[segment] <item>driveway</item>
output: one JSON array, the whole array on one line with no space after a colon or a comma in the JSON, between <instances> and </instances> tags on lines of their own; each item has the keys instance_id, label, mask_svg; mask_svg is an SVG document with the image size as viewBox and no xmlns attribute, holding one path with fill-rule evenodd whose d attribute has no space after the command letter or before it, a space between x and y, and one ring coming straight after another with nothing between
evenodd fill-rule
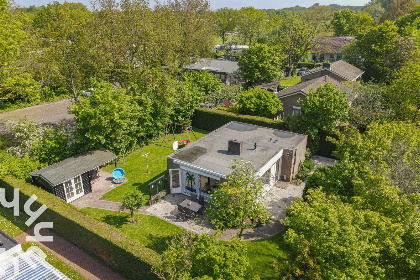
<instances>
[{"instance_id":1,"label":"driveway","mask_svg":"<svg viewBox=\"0 0 420 280\"><path fill-rule=\"evenodd\" d=\"M6 112L0 114L0 133L3 134L4 132L4 125L9 121L17 121L26 117L29 120L45 124L49 124L54 125L58 123L63 120L67 123L75 123L74 115L68 113L68 108L72 103L72 99L64 99L54 102L46 103L29 107Z\"/></svg>"}]
</instances>

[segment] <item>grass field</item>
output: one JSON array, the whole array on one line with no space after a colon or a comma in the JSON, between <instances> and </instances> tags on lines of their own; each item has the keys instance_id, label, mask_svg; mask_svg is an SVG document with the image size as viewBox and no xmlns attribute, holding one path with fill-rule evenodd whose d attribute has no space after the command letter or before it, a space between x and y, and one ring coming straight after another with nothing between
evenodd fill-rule
<instances>
[{"instance_id":1,"label":"grass field","mask_svg":"<svg viewBox=\"0 0 420 280\"><path fill-rule=\"evenodd\" d=\"M167 241L171 240L176 235L182 233L183 229L160 219L156 217L138 214L134 215L136 222L135 224L130 223L131 219L129 213L116 212L105 210L90 208L84 208L80 210L88 215L112 226L127 236L160 254L162 254L167 248ZM249 260L253 271L263 279L274 279L278 277L280 268L282 267L283 263L287 256L284 246L283 237L284 233L280 233L272 237L261 241L244 242L247 244Z\"/></svg>"},{"instance_id":2,"label":"grass field","mask_svg":"<svg viewBox=\"0 0 420 280\"><path fill-rule=\"evenodd\" d=\"M148 184L163 174L167 171L167 162L166 157L173 152L172 143L183 139L188 139L188 133L185 132L173 135L169 134L165 139L163 137L155 141L155 143L141 148L125 157L124 159L120 158L118 162L118 167L124 169L127 181L121 185L104 195L101 199L115 201L122 201L123 196L127 193L137 189L148 196L149 194L149 188ZM193 130L198 140L209 132L202 130ZM114 170L114 165L112 164L105 167L104 170L110 173ZM147 169L146 164L146 158L142 155L148 153L148 161L149 173L146 173ZM190 138L193 143L196 140L192 132Z\"/></svg>"},{"instance_id":3,"label":"grass field","mask_svg":"<svg viewBox=\"0 0 420 280\"><path fill-rule=\"evenodd\" d=\"M7 208L0 205L0 229L12 237L15 237L27 230L28 228L25 224L26 219L27 221L28 216L22 212L19 213L19 216L14 216L13 209L14 208Z\"/></svg>"}]
</instances>

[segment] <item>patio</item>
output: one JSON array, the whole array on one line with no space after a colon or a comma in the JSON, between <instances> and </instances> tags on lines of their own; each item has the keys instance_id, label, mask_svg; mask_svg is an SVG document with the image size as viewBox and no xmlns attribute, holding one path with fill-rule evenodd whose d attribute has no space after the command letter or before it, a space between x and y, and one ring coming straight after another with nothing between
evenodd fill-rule
<instances>
[{"instance_id":1,"label":"patio","mask_svg":"<svg viewBox=\"0 0 420 280\"><path fill-rule=\"evenodd\" d=\"M261 227L253 228L244 230L243 235L243 240L253 240L264 239L274 235L285 228L278 220L285 218L285 209L292 204L296 197L301 197L304 187L304 183L297 185L293 183L279 181L265 197L265 201L267 209L274 217L273 222ZM149 207L146 212L197 234L214 234L216 231L213 226L208 220L205 211L195 219L187 219L183 218L178 211L178 204L189 197L182 194L169 194L159 202ZM232 229L224 232L220 239L223 240L229 240L238 234L239 229Z\"/></svg>"}]
</instances>

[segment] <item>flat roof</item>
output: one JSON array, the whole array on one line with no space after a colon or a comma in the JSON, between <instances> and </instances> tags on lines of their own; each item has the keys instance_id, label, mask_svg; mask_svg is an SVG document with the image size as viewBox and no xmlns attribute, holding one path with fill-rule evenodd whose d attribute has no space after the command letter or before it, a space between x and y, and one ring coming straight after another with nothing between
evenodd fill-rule
<instances>
[{"instance_id":1,"label":"flat roof","mask_svg":"<svg viewBox=\"0 0 420 280\"><path fill-rule=\"evenodd\" d=\"M1 230L0 231L0 240L2 244L0 247L0 252L1 254L1 249L5 249L6 251L14 247L19 244L19 243L6 233Z\"/></svg>"},{"instance_id":2,"label":"flat roof","mask_svg":"<svg viewBox=\"0 0 420 280\"><path fill-rule=\"evenodd\" d=\"M117 156L111 152L106 150L93 150L80 155L74 156L41 169L30 173L31 176L39 176L43 178L53 186L58 185L73 178L107 163L117 158Z\"/></svg>"},{"instance_id":3,"label":"flat roof","mask_svg":"<svg viewBox=\"0 0 420 280\"><path fill-rule=\"evenodd\" d=\"M198 167L225 175L228 175L231 171L231 166L232 160L242 158L253 163L255 172L261 169L268 161L279 153L283 149L294 149L308 136L274 129L238 122L231 122L217 129L196 141L168 156L169 157ZM242 151L241 155L235 155L228 153L228 144L229 140L236 140L243 143ZM254 143L258 146L254 150Z\"/></svg>"}]
</instances>

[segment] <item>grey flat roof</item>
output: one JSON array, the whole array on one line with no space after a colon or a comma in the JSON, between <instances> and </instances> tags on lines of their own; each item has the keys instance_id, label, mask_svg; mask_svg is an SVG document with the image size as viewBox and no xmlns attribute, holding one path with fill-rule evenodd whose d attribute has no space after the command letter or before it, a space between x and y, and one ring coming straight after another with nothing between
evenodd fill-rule
<instances>
[{"instance_id":1,"label":"grey flat roof","mask_svg":"<svg viewBox=\"0 0 420 280\"><path fill-rule=\"evenodd\" d=\"M1 230L0 231L0 240L3 244L4 245L0 246L0 249L5 249L6 251L14 247L19 244L19 243L7 234Z\"/></svg>"},{"instance_id":2,"label":"grey flat roof","mask_svg":"<svg viewBox=\"0 0 420 280\"><path fill-rule=\"evenodd\" d=\"M235 72L239 69L238 63L234 61L222 60L206 58L203 58L192 64L185 67L186 69L197 70L205 70L213 72L224 73L231 74Z\"/></svg>"},{"instance_id":3,"label":"grey flat roof","mask_svg":"<svg viewBox=\"0 0 420 280\"><path fill-rule=\"evenodd\" d=\"M64 160L51 165L42 169L30 173L31 176L40 176L47 180L53 187L75 177L109 162L117 158L117 156L111 152L106 150L93 150L80 155L74 156Z\"/></svg>"},{"instance_id":4,"label":"grey flat roof","mask_svg":"<svg viewBox=\"0 0 420 280\"><path fill-rule=\"evenodd\" d=\"M255 172L259 170L272 158L284 148L291 149L296 148L301 141L305 140L307 136L290 132L282 131L239 122L231 122L217 129L196 141L168 156L169 157L175 159L209 170L222 174L227 175L231 172L231 166L232 160L242 158L253 163ZM233 155L228 153L228 140L236 140L243 143L242 155ZM254 150L254 143L257 143L257 148Z\"/></svg>"}]
</instances>

